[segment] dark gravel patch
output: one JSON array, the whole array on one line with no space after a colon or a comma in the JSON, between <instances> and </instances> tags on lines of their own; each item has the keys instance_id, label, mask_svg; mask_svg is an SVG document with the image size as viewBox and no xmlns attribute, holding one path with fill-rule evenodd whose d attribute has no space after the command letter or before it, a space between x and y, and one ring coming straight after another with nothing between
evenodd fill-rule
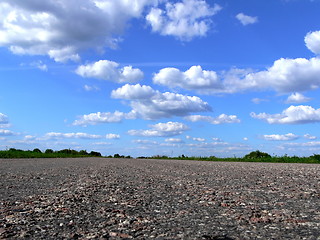
<instances>
[{"instance_id":1,"label":"dark gravel patch","mask_svg":"<svg viewBox=\"0 0 320 240\"><path fill-rule=\"evenodd\" d=\"M225 240L240 239L320 239L320 165L253 163L238 163L152 160L83 158L79 159L38 159L0 160L0 239L184 239Z\"/></svg>"}]
</instances>

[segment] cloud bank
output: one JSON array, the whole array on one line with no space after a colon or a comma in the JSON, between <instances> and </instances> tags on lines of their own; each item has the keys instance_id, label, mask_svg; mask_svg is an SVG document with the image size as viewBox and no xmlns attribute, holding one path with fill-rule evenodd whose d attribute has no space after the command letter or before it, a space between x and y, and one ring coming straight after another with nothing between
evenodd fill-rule
<instances>
[{"instance_id":1,"label":"cloud bank","mask_svg":"<svg viewBox=\"0 0 320 240\"><path fill-rule=\"evenodd\" d=\"M269 141L286 141L295 140L299 138L300 137L292 133L287 133L289 134L279 135L280 134L264 135L262 137L263 139Z\"/></svg>"},{"instance_id":2,"label":"cloud bank","mask_svg":"<svg viewBox=\"0 0 320 240\"><path fill-rule=\"evenodd\" d=\"M175 68L164 68L154 74L153 83L171 88L179 88L189 90L194 90L200 93L205 94L234 93L238 92L272 90L281 93L286 93L299 92L316 89L320 87L320 57L314 57L309 59L305 58L281 58L277 60L269 67L264 70L243 69L233 68L229 70L217 72L212 70L203 70L201 66L192 66L185 71ZM320 46L319 31L308 33L304 39L308 48L315 53L319 53L318 46Z\"/></svg>"},{"instance_id":3,"label":"cloud bank","mask_svg":"<svg viewBox=\"0 0 320 240\"><path fill-rule=\"evenodd\" d=\"M204 112L211 111L211 108L208 103L195 96L189 96L168 92L162 93L149 87L149 86L137 84L138 85L131 85L127 84L122 87L112 91L111 96L117 99L129 100L129 103L132 108L132 114L134 114L139 118L150 120L173 117L174 116L185 116L191 113L196 112Z\"/></svg>"},{"instance_id":4,"label":"cloud bank","mask_svg":"<svg viewBox=\"0 0 320 240\"><path fill-rule=\"evenodd\" d=\"M104 0L50 0L42 1L26 0L22 1L16 0L3 0L0 4L0 37L0 46L8 47L14 54L42 55L46 55L58 62L77 61L80 59L79 53L84 50L89 49L103 50L106 46L110 48L114 46L125 29L129 20L133 18L139 18L146 7L158 4L156 0L129 1L123 0L112 1Z\"/></svg>"},{"instance_id":5,"label":"cloud bank","mask_svg":"<svg viewBox=\"0 0 320 240\"><path fill-rule=\"evenodd\" d=\"M276 114L258 113L260 114L252 113L250 114L252 118L263 120L269 123L270 124L300 124L313 123L320 122L320 109L315 109L310 106L300 105L298 106L291 106L283 111L282 113Z\"/></svg>"},{"instance_id":6,"label":"cloud bank","mask_svg":"<svg viewBox=\"0 0 320 240\"><path fill-rule=\"evenodd\" d=\"M198 115L193 115L185 117L186 120L193 122L203 121L208 122L215 125L229 123L239 123L240 121L237 117L236 115L230 115L222 114L217 117L206 116Z\"/></svg>"},{"instance_id":7,"label":"cloud bank","mask_svg":"<svg viewBox=\"0 0 320 240\"><path fill-rule=\"evenodd\" d=\"M177 122L169 122L165 123L160 123L153 125L150 126L151 129L147 130L129 130L127 134L135 136L152 137L169 137L173 136L180 135L184 132L189 129L185 124Z\"/></svg>"}]
</instances>

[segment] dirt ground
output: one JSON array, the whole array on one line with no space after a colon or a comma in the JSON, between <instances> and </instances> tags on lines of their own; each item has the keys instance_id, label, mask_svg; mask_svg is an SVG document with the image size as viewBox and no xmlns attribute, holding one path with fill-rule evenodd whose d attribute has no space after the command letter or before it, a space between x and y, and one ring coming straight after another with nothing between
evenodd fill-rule
<instances>
[{"instance_id":1,"label":"dirt ground","mask_svg":"<svg viewBox=\"0 0 320 240\"><path fill-rule=\"evenodd\" d=\"M161 160L86 158L77 159L0 159L0 239L173 239L214 239L218 240L245 239L320 239L320 165L259 163L237 163Z\"/></svg>"}]
</instances>

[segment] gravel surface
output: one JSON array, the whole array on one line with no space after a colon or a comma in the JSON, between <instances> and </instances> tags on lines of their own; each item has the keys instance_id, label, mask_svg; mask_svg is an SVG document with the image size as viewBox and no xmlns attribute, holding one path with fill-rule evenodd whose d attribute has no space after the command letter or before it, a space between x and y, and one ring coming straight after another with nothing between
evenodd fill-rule
<instances>
[{"instance_id":1,"label":"gravel surface","mask_svg":"<svg viewBox=\"0 0 320 240\"><path fill-rule=\"evenodd\" d=\"M0 160L0 239L184 239L227 240L236 239L320 239L320 165L256 163L239 163L121 159L82 158L78 159L36 159Z\"/></svg>"}]
</instances>

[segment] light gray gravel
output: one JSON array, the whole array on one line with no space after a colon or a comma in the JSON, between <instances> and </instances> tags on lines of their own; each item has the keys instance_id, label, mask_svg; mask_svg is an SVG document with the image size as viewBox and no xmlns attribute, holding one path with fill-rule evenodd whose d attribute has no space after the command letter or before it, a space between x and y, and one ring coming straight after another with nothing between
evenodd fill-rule
<instances>
[{"instance_id":1,"label":"light gray gravel","mask_svg":"<svg viewBox=\"0 0 320 240\"><path fill-rule=\"evenodd\" d=\"M226 239L320 239L320 165L253 163L200 162L192 161L152 160L86 158L78 159L14 159L0 160L0 239L173 239Z\"/></svg>"}]
</instances>

